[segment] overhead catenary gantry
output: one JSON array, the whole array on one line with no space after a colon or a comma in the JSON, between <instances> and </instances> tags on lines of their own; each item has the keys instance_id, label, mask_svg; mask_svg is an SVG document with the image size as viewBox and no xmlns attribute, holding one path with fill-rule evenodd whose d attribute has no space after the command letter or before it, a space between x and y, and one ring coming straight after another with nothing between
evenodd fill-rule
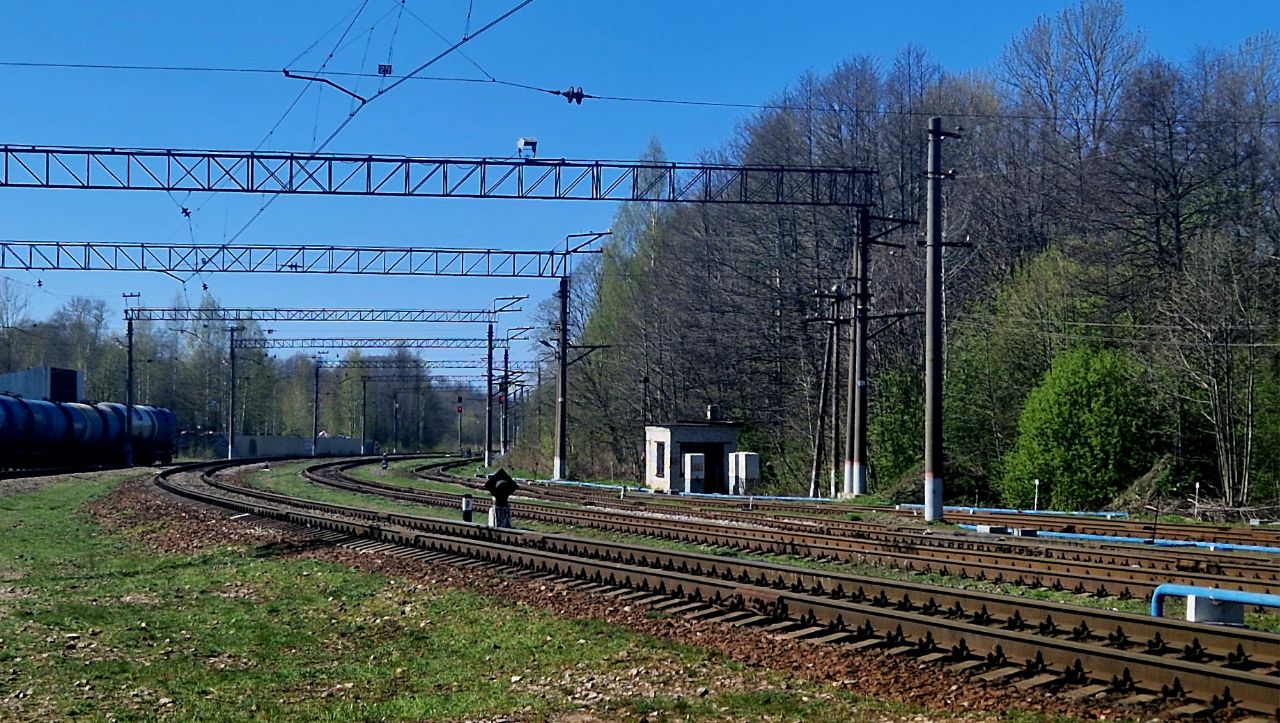
<instances>
[{"instance_id":1,"label":"overhead catenary gantry","mask_svg":"<svg viewBox=\"0 0 1280 723\"><path fill-rule=\"evenodd\" d=\"M125 318L137 321L221 322L263 321L268 322L388 322L411 323L496 323L499 312L490 309L450 310L401 309L294 308L228 307L193 308L164 308L140 307L125 309Z\"/></svg>"},{"instance_id":2,"label":"overhead catenary gantry","mask_svg":"<svg viewBox=\"0 0 1280 723\"><path fill-rule=\"evenodd\" d=\"M335 337L325 338L317 337L295 338L265 337L244 337L236 340L236 348L245 349L327 349L331 350L346 349L485 349L489 341L484 338L453 338L431 337L400 338L386 337ZM506 341L501 339L492 341L495 347L505 347Z\"/></svg>"},{"instance_id":3,"label":"overhead catenary gantry","mask_svg":"<svg viewBox=\"0 0 1280 723\"><path fill-rule=\"evenodd\" d=\"M367 407L368 383L384 383L420 385L425 384L429 386L433 384L465 384L469 386L486 380L488 375L446 376L419 374L365 375L360 376L361 388L360 415L360 444L361 454L367 454ZM346 366L341 362L334 362L329 366Z\"/></svg>"},{"instance_id":4,"label":"overhead catenary gantry","mask_svg":"<svg viewBox=\"0 0 1280 723\"><path fill-rule=\"evenodd\" d=\"M491 354L496 342L492 334L493 324L488 324L488 338L388 338L342 337L323 338L317 337L298 338L256 337L235 338L231 343L233 348L248 349L310 349L323 350L380 348L385 349L464 349L487 348ZM314 382L312 449L315 455L319 429L319 394L320 370L324 363L318 356L315 361ZM492 379L491 371L487 376Z\"/></svg>"},{"instance_id":5,"label":"overhead catenary gantry","mask_svg":"<svg viewBox=\"0 0 1280 723\"><path fill-rule=\"evenodd\" d=\"M462 158L208 150L135 149L45 146L0 145L0 186L39 188L420 197L441 197L828 206L872 205L874 170L850 167L757 165L513 158Z\"/></svg>"},{"instance_id":6,"label":"overhead catenary gantry","mask_svg":"<svg viewBox=\"0 0 1280 723\"><path fill-rule=\"evenodd\" d=\"M347 274L361 275L526 278L559 278L571 273L571 261L578 248L557 251L376 246L241 244L200 245L141 242L68 242L0 240L0 269L32 271L139 271L171 274L232 273ZM606 234L590 234L596 239Z\"/></svg>"},{"instance_id":7,"label":"overhead catenary gantry","mask_svg":"<svg viewBox=\"0 0 1280 723\"><path fill-rule=\"evenodd\" d=\"M1 145L0 150L0 187L274 194L619 201L669 203L810 206L868 208L875 204L874 170L856 167L717 164L515 158L458 158L306 153ZM401 249L373 249L374 260L363 260L360 248L323 248L316 263L305 260L303 247L268 249L255 258L253 247L241 246L228 256L222 255L230 246L190 247L177 253L183 258L147 263L145 248L138 244L129 260L136 270L160 270L170 273L224 270L315 271L334 273L395 273L387 269L436 268L435 275L448 275L443 268L459 268L453 275L559 277L560 315L554 479L567 479L567 316L570 249L567 244L558 273L529 258L523 267L513 258L489 265L491 251L481 251L485 271L472 274L465 264L439 266L442 249L428 250L424 261L397 261ZM53 260L36 259L28 248L15 249L15 265L8 266L8 250L0 244L0 268L93 268L99 257L90 244L66 267L55 252ZM95 268L118 267L115 257Z\"/></svg>"},{"instance_id":8,"label":"overhead catenary gantry","mask_svg":"<svg viewBox=\"0 0 1280 723\"><path fill-rule=\"evenodd\" d=\"M325 365L329 367L343 367L357 369L405 369L410 368L433 369L484 369L486 365L483 360L456 359L452 360L426 360L417 358L407 359L366 359L349 359L329 361ZM535 370L539 364L535 361L515 361L510 364L511 370Z\"/></svg>"},{"instance_id":9,"label":"overhead catenary gantry","mask_svg":"<svg viewBox=\"0 0 1280 723\"><path fill-rule=\"evenodd\" d=\"M398 309L355 309L256 307L126 307L125 312L130 363L126 401L128 416L132 415L133 393L132 357L133 327L135 321L160 321L222 323L228 324L230 381L227 432L227 459L234 458L237 375L236 370L236 348L245 348L237 342L236 333L246 330L238 324L245 322L367 322L422 323L487 323L491 328L501 313L512 310L513 304L527 297L504 297L493 302L491 309L451 310Z\"/></svg>"}]
</instances>

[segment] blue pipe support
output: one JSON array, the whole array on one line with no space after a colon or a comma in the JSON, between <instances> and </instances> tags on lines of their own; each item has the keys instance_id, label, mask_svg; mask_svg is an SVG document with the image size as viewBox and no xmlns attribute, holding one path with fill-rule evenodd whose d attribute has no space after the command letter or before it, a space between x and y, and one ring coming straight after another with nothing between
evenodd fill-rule
<instances>
[{"instance_id":1,"label":"blue pipe support","mask_svg":"<svg viewBox=\"0 0 1280 723\"><path fill-rule=\"evenodd\" d=\"M1152 596L1150 612L1153 617L1163 617L1164 597L1186 597L1190 596L1203 597L1220 602L1231 602L1268 607L1280 607L1280 595L1227 590L1169 583L1158 585Z\"/></svg>"}]
</instances>

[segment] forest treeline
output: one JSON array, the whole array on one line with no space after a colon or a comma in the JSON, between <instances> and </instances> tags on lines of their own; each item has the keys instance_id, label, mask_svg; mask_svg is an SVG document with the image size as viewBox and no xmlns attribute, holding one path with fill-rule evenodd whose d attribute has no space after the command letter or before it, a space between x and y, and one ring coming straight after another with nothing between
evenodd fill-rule
<instances>
[{"instance_id":1,"label":"forest treeline","mask_svg":"<svg viewBox=\"0 0 1280 723\"><path fill-rule=\"evenodd\" d=\"M867 167L878 171L876 215L922 221L925 201L926 124L936 114L963 137L945 144L945 167L956 169L944 192L945 263L946 473L948 500L1030 505L1037 478L1043 507L1099 507L1121 496L1186 498L1200 481L1202 497L1236 508L1280 499L1280 53L1280 36L1263 32L1232 48L1201 50L1189 58L1162 58L1125 26L1121 3L1091 0L1041 18L1010 40L995 65L959 73L942 69L924 48L909 46L887 60L855 55L827 73L800 76L704 160L746 164ZM574 473L588 477L639 471L643 423L700 417L709 403L747 424L742 448L762 452L767 480L777 489L804 491L813 455L826 326L806 321L827 311L813 293L848 282L855 225L849 209L638 204L621 207L604 252L575 273L572 330L577 343L606 346L573 368L570 447ZM913 317L881 328L870 344L870 471L874 491L898 499L919 498L923 419L923 324ZM923 309L922 226L886 236L901 247L875 247L871 262L872 314ZM841 342L841 380L848 371L847 342ZM542 434L540 456L550 454L550 429ZM646 156L664 159L658 140ZM553 390L545 389L537 403L550 404ZM842 381L837 418L845 418Z\"/></svg>"},{"instance_id":2,"label":"forest treeline","mask_svg":"<svg viewBox=\"0 0 1280 723\"><path fill-rule=\"evenodd\" d=\"M454 449L457 441L456 399L464 400L464 444L480 447L483 427L483 393L466 384L441 384L428 369L367 369L344 367L332 362L361 359L359 351L342 355L330 353L321 368L319 430L326 436L360 437L362 392L365 396L366 436L385 449ZM173 409L184 432L182 442L189 454L223 454L230 409L229 336L226 323L135 321L135 390L137 402ZM0 279L0 338L4 344L0 373L47 365L85 371L86 398L95 401L125 401L127 358L123 321L111 318L104 300L74 296L65 300L48 318L37 320L27 313L30 291L11 279ZM315 355L300 353L277 358L260 349L237 349L236 433L311 436L315 393ZM242 335L256 336L266 332L259 324L241 321ZM194 307L214 312L219 303L207 293ZM377 359L408 361L417 358L403 350ZM186 299L175 299L172 307L187 308Z\"/></svg>"}]
</instances>

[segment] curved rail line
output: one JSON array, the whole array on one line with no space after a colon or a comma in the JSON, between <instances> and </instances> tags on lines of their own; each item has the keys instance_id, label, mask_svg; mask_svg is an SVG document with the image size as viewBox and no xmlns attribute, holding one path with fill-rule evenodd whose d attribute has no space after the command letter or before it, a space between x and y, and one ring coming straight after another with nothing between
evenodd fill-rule
<instances>
[{"instance_id":1,"label":"curved rail line","mask_svg":"<svg viewBox=\"0 0 1280 723\"><path fill-rule=\"evenodd\" d=\"M640 494L628 496L625 503L613 492L599 488L544 481L525 481L523 489L526 496L621 508L639 508L695 510L710 518L760 522L771 520L770 525L821 525L833 532L854 536L881 535L893 526L879 522L852 521L841 517L845 515L868 513L896 516L904 521L899 530L919 530L922 520L917 511L843 503L797 503L736 497L675 496ZM1011 513L993 513L987 516L961 513L949 516L949 522L994 524L1001 526L1022 526L1043 531L1148 538L1153 531L1150 522L1132 521L1099 521L1074 516L1018 515ZM1155 531L1159 537L1206 543L1224 543L1280 547L1280 529L1253 529L1220 525L1179 525L1163 523ZM1191 570L1202 564L1208 572L1217 563L1247 563L1251 570L1260 565L1280 571L1280 557L1259 553L1155 546L1142 548L1141 559L1171 559ZM1105 540L1071 540L1056 538L1054 544L1134 552L1134 543ZM1180 527L1199 531L1202 526L1208 536L1192 540L1189 533L1173 534ZM1110 523L1123 526L1103 528L1097 525ZM1036 538L1039 545L1048 542L1051 538Z\"/></svg>"},{"instance_id":2,"label":"curved rail line","mask_svg":"<svg viewBox=\"0 0 1280 723\"><path fill-rule=\"evenodd\" d=\"M321 530L337 531L407 548L468 557L548 579L575 580L578 587L715 619L793 631L788 635L862 647L876 646L1024 687L1058 685L1067 688L1063 695L1087 696L1104 692L1128 692L1135 701L1157 696L1194 702L1176 710L1186 714L1233 706L1243 710L1276 717L1280 698L1280 636L1249 630L1226 630L1178 621L949 588L535 532L493 529L480 525L324 503L243 487L219 478L218 473L243 461L189 466L161 472L156 482L167 491L206 503Z\"/></svg>"},{"instance_id":3,"label":"curved rail line","mask_svg":"<svg viewBox=\"0 0 1280 723\"><path fill-rule=\"evenodd\" d=\"M1086 546L1036 543L1019 545L976 538L929 534L923 529L904 531L875 525L846 532L825 526L822 521L797 523L764 515L746 517L718 515L671 505L625 506L578 500L579 504L592 505L592 510L513 503L512 509L524 519L589 527L695 544L717 546L757 553L793 555L817 559L879 564L910 571L931 572L1002 583L1125 598L1139 596L1149 598L1157 586L1170 581L1268 594L1280 589L1280 569L1267 558L1218 556L1213 562L1174 556L1148 556L1096 550ZM325 474L303 473L315 483L439 507L457 507L458 496L354 478L340 473L357 462L325 468ZM448 468L463 463L454 461L421 466L414 471L422 478L479 488L478 482L448 474ZM553 501L572 502L572 496L556 495Z\"/></svg>"},{"instance_id":4,"label":"curved rail line","mask_svg":"<svg viewBox=\"0 0 1280 723\"><path fill-rule=\"evenodd\" d=\"M1033 514L974 511L950 513L949 520L969 523L1031 528L1045 531L1115 536L1148 537L1157 532L1160 538L1188 541L1267 546L1280 546L1280 530L1213 523L1159 523L1155 525L1148 519L1109 519L1069 515ZM837 515L852 512L886 512L908 519L922 518L922 510L915 508L888 508L843 502L827 503L788 502L772 500L757 500L751 504L757 509L821 515ZM693 505L730 507L741 506L745 503L739 498L730 498L686 497Z\"/></svg>"},{"instance_id":5,"label":"curved rail line","mask_svg":"<svg viewBox=\"0 0 1280 723\"><path fill-rule=\"evenodd\" d=\"M949 516L950 521L1029 528L1058 532L1144 537L1153 533L1153 525L1149 519L1110 519L1072 515L1057 515L1038 513L988 512L952 512ZM823 516L830 516L861 512L889 513L906 519L921 520L922 510L914 507L893 508L858 504L851 502L791 502L773 499L755 499L725 496L677 496L685 505L727 509L745 508ZM1280 545L1280 529L1247 527L1217 523L1158 523L1154 530L1163 538L1189 541L1272 546ZM579 488L586 493L608 498L614 496L606 490ZM538 481L532 484L547 487L566 487L558 483Z\"/></svg>"}]
</instances>

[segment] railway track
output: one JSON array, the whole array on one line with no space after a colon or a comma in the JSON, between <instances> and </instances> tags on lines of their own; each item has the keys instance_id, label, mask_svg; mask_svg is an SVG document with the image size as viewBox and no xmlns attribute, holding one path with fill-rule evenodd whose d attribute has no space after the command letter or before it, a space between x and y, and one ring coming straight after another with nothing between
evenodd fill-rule
<instances>
[{"instance_id":1,"label":"railway track","mask_svg":"<svg viewBox=\"0 0 1280 723\"><path fill-rule=\"evenodd\" d=\"M1154 525L1151 520L1127 519L1110 519L1086 516L969 511L948 514L949 521L965 523L1028 528L1042 531L1123 537L1151 538L1155 534L1163 539L1228 544L1280 547L1280 527L1254 527L1208 523L1158 523ZM811 503L770 500L757 500L748 504L759 510L821 516L831 516L862 512L890 513L907 520L922 518L922 510L914 507L888 508L842 502L834 503ZM683 500L693 506L724 508L740 507L744 504L741 499L729 498L688 497Z\"/></svg>"},{"instance_id":2,"label":"railway track","mask_svg":"<svg viewBox=\"0 0 1280 723\"><path fill-rule=\"evenodd\" d=\"M758 522L777 527L785 524L821 526L832 532L883 539L891 524L851 521L845 516L872 513L898 516L903 522L899 529L909 529L917 535L923 521L918 510L878 507L845 503L797 503L773 500L636 494L620 500L617 492L590 487L535 481L524 484L525 496L619 508L680 509L686 513L695 511L709 518ZM1029 528L1041 531L1100 535L1105 538L1123 536L1146 540L1157 534L1160 538L1197 542L1280 547L1280 528L1249 528L1221 525L1179 525L1161 522L1154 531L1149 521L1098 520L1075 516L951 513L948 522ZM1272 555L1242 551L1222 552L1201 547L1191 548L1144 546L1141 554L1134 554L1134 543L1106 540L1071 540L1047 537L1036 540L1041 545L1053 538L1054 544L1116 551L1141 560L1169 559L1183 566L1237 564L1253 569L1259 566L1280 569L1280 559Z\"/></svg>"},{"instance_id":3,"label":"railway track","mask_svg":"<svg viewBox=\"0 0 1280 723\"><path fill-rule=\"evenodd\" d=\"M834 529L819 521L778 520L767 515L729 516L663 505L643 506L588 501L595 509L577 509L513 503L513 511L523 519L606 530L687 543L722 547L754 553L792 555L815 559L878 564L910 571L932 572L1022 586L1122 598L1149 597L1159 584L1170 582L1269 593L1280 590L1280 567L1273 558L1217 556L1212 560L1166 555L1151 556L1092 549L1080 545L1016 544L926 532L922 527L911 531L894 530L882 525L866 525L851 529ZM358 463L337 463L308 471L304 476L319 484L431 506L457 508L458 495L412 489L404 486L354 479L342 471ZM446 469L461 462L427 464L415 471L423 478L480 487L475 481L453 476ZM554 501L571 502L573 498L558 494ZM487 509L487 503L479 500L480 510Z\"/></svg>"},{"instance_id":4,"label":"railway track","mask_svg":"<svg viewBox=\"0 0 1280 723\"><path fill-rule=\"evenodd\" d=\"M323 503L247 488L221 478L218 473L238 463L221 463L169 469L156 477L160 487L190 499L335 534L359 536L428 561L458 556L527 576L570 584L579 589L730 624L763 626L780 635L864 648L877 647L962 670L983 680L1002 681L1021 688L1055 686L1067 697L1119 695L1124 702L1178 704L1169 714L1194 716L1228 708L1242 716L1280 716L1280 636L1249 630L1230 630L1183 622L956 589L551 534L489 528L479 525Z\"/></svg>"}]
</instances>

